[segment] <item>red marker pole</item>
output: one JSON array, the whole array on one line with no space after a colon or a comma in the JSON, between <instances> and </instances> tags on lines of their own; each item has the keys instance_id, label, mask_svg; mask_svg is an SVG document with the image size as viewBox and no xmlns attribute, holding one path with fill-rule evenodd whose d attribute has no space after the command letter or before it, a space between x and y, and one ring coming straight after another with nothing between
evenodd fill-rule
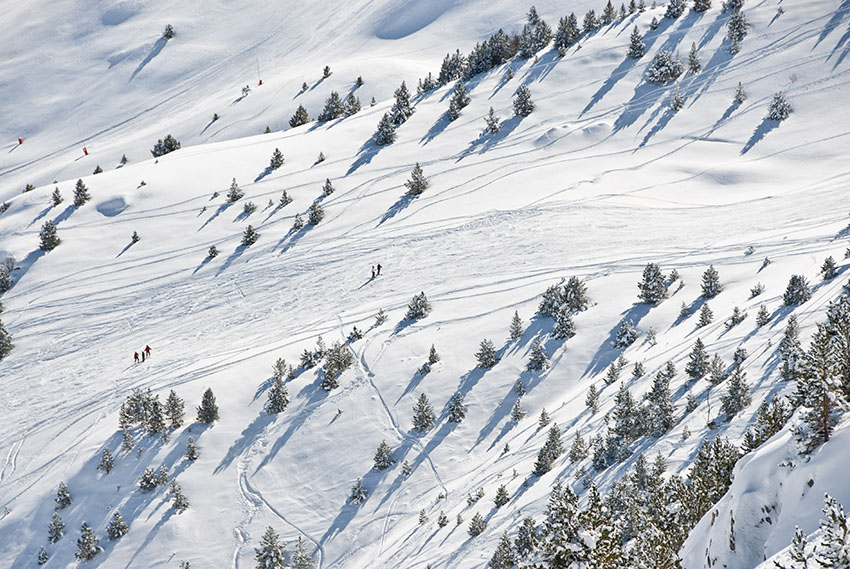
<instances>
[{"instance_id":1,"label":"red marker pole","mask_svg":"<svg viewBox=\"0 0 850 569\"><path fill-rule=\"evenodd\" d=\"M83 147L83 151L85 156L89 155L88 154L88 151L86 147Z\"/></svg>"}]
</instances>

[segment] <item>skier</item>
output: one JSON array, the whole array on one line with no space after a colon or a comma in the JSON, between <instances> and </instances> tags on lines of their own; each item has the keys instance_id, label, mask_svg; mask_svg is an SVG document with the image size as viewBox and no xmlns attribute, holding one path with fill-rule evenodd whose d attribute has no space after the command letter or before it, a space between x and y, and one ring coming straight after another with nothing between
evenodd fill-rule
<instances>
[{"instance_id":1,"label":"skier","mask_svg":"<svg viewBox=\"0 0 850 569\"><path fill-rule=\"evenodd\" d=\"M21 145L23 144L23 139L19 137L18 140L18 144Z\"/></svg>"},{"instance_id":2,"label":"skier","mask_svg":"<svg viewBox=\"0 0 850 569\"><path fill-rule=\"evenodd\" d=\"M371 269L371 279L373 279L376 277L376 273L375 266L372 266Z\"/></svg>"},{"instance_id":3,"label":"skier","mask_svg":"<svg viewBox=\"0 0 850 569\"><path fill-rule=\"evenodd\" d=\"M136 351L134 354L134 363L138 364L140 360L138 351L137 353Z\"/></svg>"},{"instance_id":4,"label":"skier","mask_svg":"<svg viewBox=\"0 0 850 569\"><path fill-rule=\"evenodd\" d=\"M83 147L83 151L85 156L89 155L88 154L88 151L86 147Z\"/></svg>"},{"instance_id":5,"label":"skier","mask_svg":"<svg viewBox=\"0 0 850 569\"><path fill-rule=\"evenodd\" d=\"M377 276L380 276L382 267L381 266L380 264L377 264Z\"/></svg>"},{"instance_id":6,"label":"skier","mask_svg":"<svg viewBox=\"0 0 850 569\"><path fill-rule=\"evenodd\" d=\"M144 362L145 360L145 353L143 350L141 353L141 361Z\"/></svg>"},{"instance_id":7,"label":"skier","mask_svg":"<svg viewBox=\"0 0 850 569\"><path fill-rule=\"evenodd\" d=\"M149 356L150 358L151 351L151 347L150 349L149 345L146 345L144 349L144 351L148 358Z\"/></svg>"}]
</instances>

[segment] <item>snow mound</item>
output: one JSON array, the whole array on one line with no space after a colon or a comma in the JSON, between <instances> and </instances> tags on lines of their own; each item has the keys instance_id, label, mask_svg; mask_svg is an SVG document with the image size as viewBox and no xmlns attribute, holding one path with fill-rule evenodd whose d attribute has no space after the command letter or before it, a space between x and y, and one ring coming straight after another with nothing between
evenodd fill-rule
<instances>
[{"instance_id":1,"label":"snow mound","mask_svg":"<svg viewBox=\"0 0 850 569\"><path fill-rule=\"evenodd\" d=\"M128 208L128 204L123 197L116 197L102 202L97 205L96 208L98 212L107 217L112 217L118 215Z\"/></svg>"}]
</instances>

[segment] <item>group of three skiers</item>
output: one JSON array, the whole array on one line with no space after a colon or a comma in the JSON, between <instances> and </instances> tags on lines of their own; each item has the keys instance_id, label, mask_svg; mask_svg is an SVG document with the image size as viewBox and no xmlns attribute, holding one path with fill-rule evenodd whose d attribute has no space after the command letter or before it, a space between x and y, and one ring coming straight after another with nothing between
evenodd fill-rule
<instances>
[{"instance_id":1,"label":"group of three skiers","mask_svg":"<svg viewBox=\"0 0 850 569\"><path fill-rule=\"evenodd\" d=\"M144 349L141 352L141 361L140 358L140 352L134 352L134 363L138 364L140 361L143 362L145 361L146 357L149 357L151 353L151 349L149 345L146 345Z\"/></svg>"}]
</instances>

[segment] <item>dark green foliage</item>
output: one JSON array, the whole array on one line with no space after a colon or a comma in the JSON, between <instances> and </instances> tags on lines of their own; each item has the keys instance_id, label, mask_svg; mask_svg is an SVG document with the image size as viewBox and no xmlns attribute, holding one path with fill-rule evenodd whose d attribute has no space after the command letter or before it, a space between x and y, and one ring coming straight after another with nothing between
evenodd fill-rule
<instances>
[{"instance_id":1,"label":"dark green foliage","mask_svg":"<svg viewBox=\"0 0 850 569\"><path fill-rule=\"evenodd\" d=\"M700 338L697 338L690 354L688 363L686 364L685 371L692 379L700 379L705 376L709 369L709 357L704 345Z\"/></svg>"},{"instance_id":2,"label":"dark green foliage","mask_svg":"<svg viewBox=\"0 0 850 569\"><path fill-rule=\"evenodd\" d=\"M783 296L783 301L786 306L793 306L801 304L807 301L811 298L811 292L807 279L802 275L792 275L787 285L786 290Z\"/></svg>"},{"instance_id":3,"label":"dark green foliage","mask_svg":"<svg viewBox=\"0 0 850 569\"><path fill-rule=\"evenodd\" d=\"M380 120L376 131L374 137L376 144L383 146L391 144L395 141L397 134L393 123L389 113L385 113Z\"/></svg>"},{"instance_id":4,"label":"dark green foliage","mask_svg":"<svg viewBox=\"0 0 850 569\"><path fill-rule=\"evenodd\" d=\"M405 317L408 320L417 320L428 316L432 309L431 305L424 292L422 292L414 296L408 305L408 310Z\"/></svg>"},{"instance_id":5,"label":"dark green foliage","mask_svg":"<svg viewBox=\"0 0 850 569\"><path fill-rule=\"evenodd\" d=\"M327 352L325 356L325 362L323 366L323 371L322 388L327 391L331 391L339 386L338 379L342 372L349 368L353 363L353 355L350 348L346 345L336 341Z\"/></svg>"},{"instance_id":6,"label":"dark green foliage","mask_svg":"<svg viewBox=\"0 0 850 569\"><path fill-rule=\"evenodd\" d=\"M537 337L532 345L529 358L526 367L528 371L538 371L546 369L549 367L549 361L543 344L539 336Z\"/></svg>"},{"instance_id":7,"label":"dark green foliage","mask_svg":"<svg viewBox=\"0 0 850 569\"><path fill-rule=\"evenodd\" d=\"M159 139L151 151L152 156L156 158L179 149L180 149L181 145L170 133L163 139Z\"/></svg>"},{"instance_id":8,"label":"dark green foliage","mask_svg":"<svg viewBox=\"0 0 850 569\"><path fill-rule=\"evenodd\" d=\"M214 422L219 419L219 410L212 390L209 387L203 394L201 405L197 407L197 421L209 424Z\"/></svg>"},{"instance_id":9,"label":"dark green foliage","mask_svg":"<svg viewBox=\"0 0 850 569\"><path fill-rule=\"evenodd\" d=\"M81 179L78 179L75 185L73 205L77 207L81 206L85 203L91 199L88 189Z\"/></svg>"},{"instance_id":10,"label":"dark green foliage","mask_svg":"<svg viewBox=\"0 0 850 569\"><path fill-rule=\"evenodd\" d=\"M105 474L109 474L113 468L114 464L113 456L109 448L104 448L100 462L97 469Z\"/></svg>"},{"instance_id":11,"label":"dark green foliage","mask_svg":"<svg viewBox=\"0 0 850 569\"><path fill-rule=\"evenodd\" d=\"M270 162L269 168L273 169L277 169L284 165L285 160L283 155L281 151L276 147L271 157Z\"/></svg>"},{"instance_id":12,"label":"dark green foliage","mask_svg":"<svg viewBox=\"0 0 850 569\"><path fill-rule=\"evenodd\" d=\"M128 533L129 527L121 515L119 511L115 511L107 527L107 536L113 540L119 539Z\"/></svg>"},{"instance_id":13,"label":"dark green foliage","mask_svg":"<svg viewBox=\"0 0 850 569\"><path fill-rule=\"evenodd\" d=\"M272 385L268 391L267 400L264 409L268 414L277 414L283 412L289 404L288 392L283 380L283 376L274 376Z\"/></svg>"},{"instance_id":14,"label":"dark green foliage","mask_svg":"<svg viewBox=\"0 0 850 569\"><path fill-rule=\"evenodd\" d=\"M467 531L468 535L472 538L476 537L481 534L485 530L487 525L486 522L480 513L476 513L471 520Z\"/></svg>"},{"instance_id":15,"label":"dark green foliage","mask_svg":"<svg viewBox=\"0 0 850 569\"><path fill-rule=\"evenodd\" d=\"M749 386L745 379L746 373L742 371L740 367L736 367L732 374L728 379L727 392L721 396L722 405L720 410L731 417L735 415L746 407L751 403L751 397L749 391Z\"/></svg>"},{"instance_id":16,"label":"dark green foliage","mask_svg":"<svg viewBox=\"0 0 850 569\"><path fill-rule=\"evenodd\" d=\"M529 89L526 85L522 85L517 89L516 96L513 101L514 114L518 117L526 117L534 111L535 105L531 99L531 93Z\"/></svg>"},{"instance_id":17,"label":"dark green foliage","mask_svg":"<svg viewBox=\"0 0 850 569\"><path fill-rule=\"evenodd\" d=\"M48 528L48 541L51 543L56 543L64 534L65 525L58 513L54 512L52 515L51 521Z\"/></svg>"},{"instance_id":18,"label":"dark green foliage","mask_svg":"<svg viewBox=\"0 0 850 569\"><path fill-rule=\"evenodd\" d=\"M58 235L56 227L53 222L48 220L43 224L39 234L40 240L39 248L44 251L51 251L61 243L61 240Z\"/></svg>"},{"instance_id":19,"label":"dark green foliage","mask_svg":"<svg viewBox=\"0 0 850 569\"><path fill-rule=\"evenodd\" d=\"M420 195L428 188L430 184L429 180L425 176L419 163L417 162L411 172L411 178L404 184L407 189L406 196L416 196Z\"/></svg>"},{"instance_id":20,"label":"dark green foliage","mask_svg":"<svg viewBox=\"0 0 850 569\"><path fill-rule=\"evenodd\" d=\"M339 95L336 91L332 91L326 101L323 109L316 119L320 122L327 122L342 117L345 111L345 108Z\"/></svg>"},{"instance_id":21,"label":"dark green foliage","mask_svg":"<svg viewBox=\"0 0 850 569\"><path fill-rule=\"evenodd\" d=\"M280 542L279 536L270 525L260 539L260 547L255 548L255 558L258 569L283 569L288 566L285 561L285 553L284 544Z\"/></svg>"},{"instance_id":22,"label":"dark green foliage","mask_svg":"<svg viewBox=\"0 0 850 569\"><path fill-rule=\"evenodd\" d=\"M77 553L75 554L76 558L82 561L87 561L93 559L102 549L99 545L99 541L92 529L88 526L86 522L82 522L81 530L81 534L77 541Z\"/></svg>"},{"instance_id":23,"label":"dark green foliage","mask_svg":"<svg viewBox=\"0 0 850 569\"><path fill-rule=\"evenodd\" d=\"M408 120L413 113L415 112L411 104L410 97L410 93L406 86L406 83L403 81L399 88L394 91L395 101L389 112L389 118L394 126L399 126Z\"/></svg>"},{"instance_id":24,"label":"dark green foliage","mask_svg":"<svg viewBox=\"0 0 850 569\"><path fill-rule=\"evenodd\" d=\"M413 429L423 433L431 429L435 423L435 416L431 405L425 393L421 394L413 408Z\"/></svg>"},{"instance_id":25,"label":"dark green foliage","mask_svg":"<svg viewBox=\"0 0 850 569\"><path fill-rule=\"evenodd\" d=\"M636 25L631 33L629 46L627 54L628 57L634 59L640 59L645 53L645 47L643 42L643 38Z\"/></svg>"},{"instance_id":26,"label":"dark green foliage","mask_svg":"<svg viewBox=\"0 0 850 569\"><path fill-rule=\"evenodd\" d=\"M649 304L657 304L664 300L667 296L667 292L664 277L658 265L654 263L648 263L643 271L642 279L637 285L640 291L639 297L642 302Z\"/></svg>"},{"instance_id":27,"label":"dark green foliage","mask_svg":"<svg viewBox=\"0 0 850 569\"><path fill-rule=\"evenodd\" d=\"M63 509L67 507L72 504L72 499L69 490L64 482L60 482L58 487L57 494L55 499L56 505L55 509L59 510Z\"/></svg>"},{"instance_id":28,"label":"dark green foliage","mask_svg":"<svg viewBox=\"0 0 850 569\"><path fill-rule=\"evenodd\" d=\"M678 78L684 71L683 65L677 54L671 51L661 50L656 53L646 75L646 79L649 83L660 84L666 84Z\"/></svg>"},{"instance_id":29,"label":"dark green foliage","mask_svg":"<svg viewBox=\"0 0 850 569\"><path fill-rule=\"evenodd\" d=\"M306 124L310 121L307 111L302 105L299 105L292 117L289 120L289 125L293 128Z\"/></svg>"},{"instance_id":30,"label":"dark green foliage","mask_svg":"<svg viewBox=\"0 0 850 569\"><path fill-rule=\"evenodd\" d=\"M702 280L702 295L706 298L713 298L722 291L722 285L720 284L719 275L716 269L712 265L703 273Z\"/></svg>"}]
</instances>

